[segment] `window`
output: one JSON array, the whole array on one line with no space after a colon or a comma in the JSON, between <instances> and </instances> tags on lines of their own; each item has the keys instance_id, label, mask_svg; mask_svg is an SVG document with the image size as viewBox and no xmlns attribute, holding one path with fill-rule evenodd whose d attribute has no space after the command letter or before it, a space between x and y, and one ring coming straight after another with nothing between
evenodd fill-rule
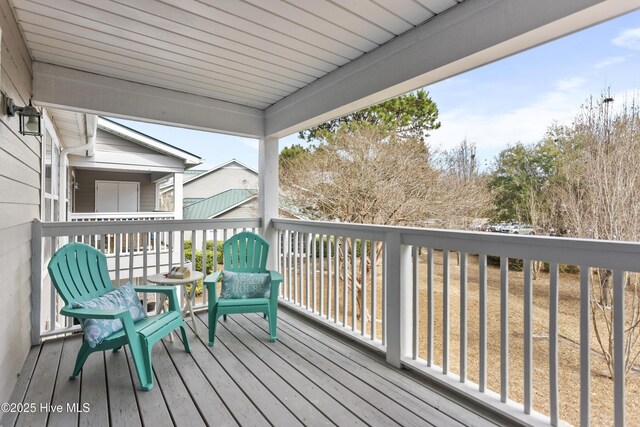
<instances>
[{"instance_id":1,"label":"window","mask_svg":"<svg viewBox=\"0 0 640 427\"><path fill-rule=\"evenodd\" d=\"M45 222L57 221L59 218L59 210L58 206L59 202L58 188L59 164L60 150L56 140L52 136L49 130L45 130L44 141L42 148L43 168L44 174L43 181L42 220Z\"/></svg>"}]
</instances>

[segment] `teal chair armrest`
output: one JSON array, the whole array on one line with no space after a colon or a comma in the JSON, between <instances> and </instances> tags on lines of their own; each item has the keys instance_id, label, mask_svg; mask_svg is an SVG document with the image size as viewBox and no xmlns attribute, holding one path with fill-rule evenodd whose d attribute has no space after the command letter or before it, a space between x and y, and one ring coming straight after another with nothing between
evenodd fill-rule
<instances>
[{"instance_id":1,"label":"teal chair armrest","mask_svg":"<svg viewBox=\"0 0 640 427\"><path fill-rule=\"evenodd\" d=\"M204 282L207 288L208 298L208 303L210 307L211 307L217 303L218 299L217 291L216 287L217 283L221 277L222 273L223 272L219 271L211 274L205 277Z\"/></svg>"},{"instance_id":2,"label":"teal chair armrest","mask_svg":"<svg viewBox=\"0 0 640 427\"><path fill-rule=\"evenodd\" d=\"M278 298L279 294L279 287L283 279L283 276L279 273L275 271L269 271L271 277L271 281L270 300L276 303L277 303Z\"/></svg>"},{"instance_id":3,"label":"teal chair armrest","mask_svg":"<svg viewBox=\"0 0 640 427\"><path fill-rule=\"evenodd\" d=\"M160 293L166 295L168 299L169 303L169 310L174 311L179 309L179 307L176 290L175 286L149 285L135 286L134 289L136 292L149 293Z\"/></svg>"},{"instance_id":4,"label":"teal chair armrest","mask_svg":"<svg viewBox=\"0 0 640 427\"><path fill-rule=\"evenodd\" d=\"M113 310L108 310L85 308L81 308L63 307L59 313L65 316L78 318L103 319L122 319L128 315L130 317L129 309Z\"/></svg>"}]
</instances>

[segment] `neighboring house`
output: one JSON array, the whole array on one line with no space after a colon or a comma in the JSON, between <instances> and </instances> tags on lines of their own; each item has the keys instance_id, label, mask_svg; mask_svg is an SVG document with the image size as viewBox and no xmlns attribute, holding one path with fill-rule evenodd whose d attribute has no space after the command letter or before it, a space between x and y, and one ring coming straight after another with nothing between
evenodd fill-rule
<instances>
[{"instance_id":1,"label":"neighboring house","mask_svg":"<svg viewBox=\"0 0 640 427\"><path fill-rule=\"evenodd\" d=\"M243 218L255 216L259 172L237 160L233 159L208 170L186 170L183 186L184 219L237 218ZM169 178L160 185L161 198L161 205L169 207L174 198L173 180Z\"/></svg>"},{"instance_id":2,"label":"neighboring house","mask_svg":"<svg viewBox=\"0 0 640 427\"><path fill-rule=\"evenodd\" d=\"M252 168L236 160L233 159L208 170L193 170L185 171L185 178L183 186L183 219L244 218L257 216L258 178L258 172ZM171 202L175 199L172 179L170 178L160 185L161 190L161 205L169 207ZM215 238L224 239L224 231L219 231ZM207 235L207 240L215 239L211 230ZM191 233L185 233L185 239L191 239ZM201 243L197 240L195 244L198 248Z\"/></svg>"},{"instance_id":3,"label":"neighboring house","mask_svg":"<svg viewBox=\"0 0 640 427\"><path fill-rule=\"evenodd\" d=\"M174 183L182 183L184 170L202 163L199 157L171 145L138 132L125 126L103 118L98 118L93 153L91 157L74 155L69 157L70 176L68 218L72 220L123 218L182 218L182 198L172 204L174 208L170 211L162 211L160 204L160 182L170 176ZM59 113L53 113L54 123L59 121ZM65 113L64 119L71 113Z\"/></svg>"}]
</instances>

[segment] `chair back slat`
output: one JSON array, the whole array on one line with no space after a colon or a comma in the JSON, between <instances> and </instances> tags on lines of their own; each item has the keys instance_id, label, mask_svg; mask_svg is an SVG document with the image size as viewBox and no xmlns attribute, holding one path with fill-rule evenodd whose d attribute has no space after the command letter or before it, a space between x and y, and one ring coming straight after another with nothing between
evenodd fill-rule
<instances>
[{"instance_id":1,"label":"chair back slat","mask_svg":"<svg viewBox=\"0 0 640 427\"><path fill-rule=\"evenodd\" d=\"M224 269L236 272L250 272L255 273L266 272L266 264L269 247L269 245L263 238L256 234L251 232L241 232L225 241L223 247Z\"/></svg>"},{"instance_id":2,"label":"chair back slat","mask_svg":"<svg viewBox=\"0 0 640 427\"><path fill-rule=\"evenodd\" d=\"M54 286L67 305L72 301L85 301L101 295L113 289L109 274L105 255L91 246L81 243L70 243L57 250L48 265L48 270Z\"/></svg>"}]
</instances>

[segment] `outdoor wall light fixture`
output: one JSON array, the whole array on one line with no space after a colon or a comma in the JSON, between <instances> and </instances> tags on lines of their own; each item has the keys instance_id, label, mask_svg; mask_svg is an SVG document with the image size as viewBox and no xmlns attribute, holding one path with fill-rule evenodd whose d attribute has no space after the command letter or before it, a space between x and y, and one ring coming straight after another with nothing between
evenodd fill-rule
<instances>
[{"instance_id":1,"label":"outdoor wall light fixture","mask_svg":"<svg viewBox=\"0 0 640 427\"><path fill-rule=\"evenodd\" d=\"M22 135L29 136L29 135L36 136L41 136L41 121L42 117L41 114L36 107L32 106L31 99L28 106L20 107L14 104L13 98L7 98L6 103L6 111L8 116L13 117L17 112L20 120L19 127L19 131Z\"/></svg>"}]
</instances>

